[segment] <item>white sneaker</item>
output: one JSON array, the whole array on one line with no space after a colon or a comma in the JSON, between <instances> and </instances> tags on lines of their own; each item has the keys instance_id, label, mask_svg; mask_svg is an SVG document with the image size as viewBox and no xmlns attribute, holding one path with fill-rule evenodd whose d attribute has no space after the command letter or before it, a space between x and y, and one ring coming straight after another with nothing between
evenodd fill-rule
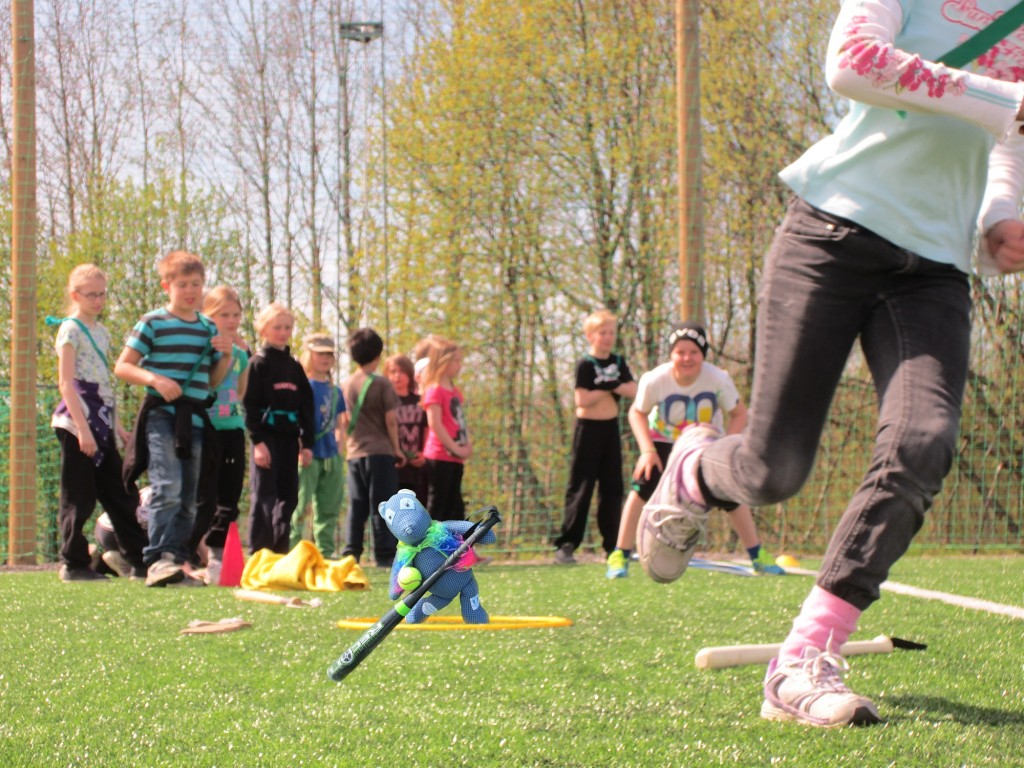
<instances>
[{"instance_id":1,"label":"white sneaker","mask_svg":"<svg viewBox=\"0 0 1024 768\"><path fill-rule=\"evenodd\" d=\"M131 576L132 570L131 563L117 550L107 550L102 553L101 558L104 563L120 577L127 578Z\"/></svg>"},{"instance_id":2,"label":"white sneaker","mask_svg":"<svg viewBox=\"0 0 1024 768\"><path fill-rule=\"evenodd\" d=\"M207 585L218 586L222 567L222 561L218 558L214 557L211 552L210 558L207 563L205 580Z\"/></svg>"},{"instance_id":3,"label":"white sneaker","mask_svg":"<svg viewBox=\"0 0 1024 768\"><path fill-rule=\"evenodd\" d=\"M146 587L163 587L181 581L186 577L181 564L176 563L173 554L169 552L163 552L159 560L153 562L147 569Z\"/></svg>"},{"instance_id":4,"label":"white sneaker","mask_svg":"<svg viewBox=\"0 0 1024 768\"><path fill-rule=\"evenodd\" d=\"M675 444L666 462L663 474L655 490L643 508L638 524L637 551L641 565L649 577L660 583L670 583L681 577L705 531L710 508L690 498L680 477L684 460L695 451L701 450L720 436L720 432L710 425L696 424L687 427Z\"/></svg>"},{"instance_id":5,"label":"white sneaker","mask_svg":"<svg viewBox=\"0 0 1024 768\"><path fill-rule=\"evenodd\" d=\"M802 658L781 663L776 658L770 662L764 686L765 697L761 710L761 718L778 721L796 721L819 727L832 727L844 725L865 725L880 722L877 710L872 701L850 691L842 681L842 673L848 670L849 666L845 659L836 653L809 647L804 650Z\"/></svg>"}]
</instances>

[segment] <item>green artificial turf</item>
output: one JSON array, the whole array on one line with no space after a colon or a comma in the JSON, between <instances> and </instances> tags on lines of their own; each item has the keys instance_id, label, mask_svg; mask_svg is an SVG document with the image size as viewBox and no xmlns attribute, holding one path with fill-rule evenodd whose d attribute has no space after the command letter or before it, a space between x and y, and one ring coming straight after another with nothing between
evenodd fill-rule
<instances>
[{"instance_id":1,"label":"green artificial turf","mask_svg":"<svg viewBox=\"0 0 1024 768\"><path fill-rule=\"evenodd\" d=\"M395 632L341 684L327 680L326 669L360 633L336 628L338 618L381 615L388 607L384 571L369 569L372 591L321 595L324 607L298 609L239 602L228 588L148 589L138 583L61 584L54 571L0 572L0 766L696 766L1024 766L1024 621L889 593L864 616L856 640L887 634L928 643L927 651L851 658L850 688L875 700L886 723L872 728L814 729L760 720L762 667L698 671L692 660L701 646L781 641L812 580L802 576L746 578L691 569L675 585L654 585L634 563L628 579L609 582L600 564L567 567L490 565L476 569L484 604L492 614L567 616L573 627L501 631ZM1024 606L1024 558L911 558L899 562L891 579L907 584ZM253 623L252 629L219 635L180 636L191 619L219 620L236 615Z\"/></svg>"}]
</instances>

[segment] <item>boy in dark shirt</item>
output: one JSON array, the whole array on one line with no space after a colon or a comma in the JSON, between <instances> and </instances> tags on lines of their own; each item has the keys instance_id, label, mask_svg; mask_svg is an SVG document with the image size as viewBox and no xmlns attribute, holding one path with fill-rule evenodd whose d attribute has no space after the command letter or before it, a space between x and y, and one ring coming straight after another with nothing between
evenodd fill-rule
<instances>
[{"instance_id":1,"label":"boy in dark shirt","mask_svg":"<svg viewBox=\"0 0 1024 768\"><path fill-rule=\"evenodd\" d=\"M566 493L563 522L560 535L552 541L556 549L555 562L559 564L575 564L573 552L583 541L590 504L595 485L599 485L597 519L606 555L615 549L623 494L622 461L619 421L619 398L636 396L637 385L623 357L612 352L616 340L617 317L608 310L598 310L586 318L583 325L584 334L590 346L589 353L580 360L577 366L574 398L577 418L574 432L569 481Z\"/></svg>"}]
</instances>

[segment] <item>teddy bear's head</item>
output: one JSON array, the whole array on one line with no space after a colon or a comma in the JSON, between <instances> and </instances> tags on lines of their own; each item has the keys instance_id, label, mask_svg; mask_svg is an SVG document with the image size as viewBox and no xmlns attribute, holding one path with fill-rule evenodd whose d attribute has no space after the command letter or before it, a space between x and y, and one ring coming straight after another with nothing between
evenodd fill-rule
<instances>
[{"instance_id":1,"label":"teddy bear's head","mask_svg":"<svg viewBox=\"0 0 1024 768\"><path fill-rule=\"evenodd\" d=\"M410 545L417 545L424 539L432 521L427 511L411 490L403 489L391 497L387 502L383 502L379 505L378 510L392 534L401 542Z\"/></svg>"}]
</instances>

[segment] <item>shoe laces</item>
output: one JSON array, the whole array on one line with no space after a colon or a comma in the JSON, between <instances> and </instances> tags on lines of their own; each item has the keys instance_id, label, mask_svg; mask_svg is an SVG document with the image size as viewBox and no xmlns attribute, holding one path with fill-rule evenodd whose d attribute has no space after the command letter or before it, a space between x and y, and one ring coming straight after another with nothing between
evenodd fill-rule
<instances>
[{"instance_id":1,"label":"shoe laces","mask_svg":"<svg viewBox=\"0 0 1024 768\"><path fill-rule=\"evenodd\" d=\"M834 650L830 638L829 646L826 650L811 658L804 661L804 673L813 683L816 688L823 692L844 693L850 693L849 689L843 682L842 674L849 671L849 665L846 659Z\"/></svg>"},{"instance_id":2,"label":"shoe laces","mask_svg":"<svg viewBox=\"0 0 1024 768\"><path fill-rule=\"evenodd\" d=\"M691 541L704 536L706 532L706 518L696 514L685 507L672 505L656 505L650 505L651 511L658 514L652 516L652 524L666 543L676 546L674 542L682 542L682 548L688 547ZM686 533L690 535L683 540Z\"/></svg>"}]
</instances>

